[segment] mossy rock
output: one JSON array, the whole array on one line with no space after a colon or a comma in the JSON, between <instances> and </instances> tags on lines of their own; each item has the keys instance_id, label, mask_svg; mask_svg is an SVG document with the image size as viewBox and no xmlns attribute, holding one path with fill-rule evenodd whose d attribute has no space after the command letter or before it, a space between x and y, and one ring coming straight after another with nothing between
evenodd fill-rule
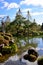
<instances>
[{"instance_id":1,"label":"mossy rock","mask_svg":"<svg viewBox=\"0 0 43 65\"><path fill-rule=\"evenodd\" d=\"M38 65L43 65L43 57L38 58L38 62L37 60Z\"/></svg>"}]
</instances>

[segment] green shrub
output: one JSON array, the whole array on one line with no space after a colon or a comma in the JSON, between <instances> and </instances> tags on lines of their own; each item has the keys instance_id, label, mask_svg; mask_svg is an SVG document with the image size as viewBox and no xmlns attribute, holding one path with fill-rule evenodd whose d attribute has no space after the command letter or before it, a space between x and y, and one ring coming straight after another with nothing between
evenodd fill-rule
<instances>
[{"instance_id":1,"label":"green shrub","mask_svg":"<svg viewBox=\"0 0 43 65\"><path fill-rule=\"evenodd\" d=\"M35 34L35 36L40 34L36 31L33 31L32 33L33 37Z\"/></svg>"},{"instance_id":2,"label":"green shrub","mask_svg":"<svg viewBox=\"0 0 43 65\"><path fill-rule=\"evenodd\" d=\"M9 40L10 40L10 37L8 36L4 36L4 39Z\"/></svg>"},{"instance_id":3,"label":"green shrub","mask_svg":"<svg viewBox=\"0 0 43 65\"><path fill-rule=\"evenodd\" d=\"M13 36L9 33L5 33L6 36L12 37Z\"/></svg>"},{"instance_id":4,"label":"green shrub","mask_svg":"<svg viewBox=\"0 0 43 65\"><path fill-rule=\"evenodd\" d=\"M2 49L2 54L7 54L11 53L11 47L9 46L4 46Z\"/></svg>"},{"instance_id":5,"label":"green shrub","mask_svg":"<svg viewBox=\"0 0 43 65\"><path fill-rule=\"evenodd\" d=\"M0 44L3 44L4 37L0 35Z\"/></svg>"},{"instance_id":6,"label":"green shrub","mask_svg":"<svg viewBox=\"0 0 43 65\"><path fill-rule=\"evenodd\" d=\"M29 61L33 62L38 58L34 55L30 54L29 59Z\"/></svg>"},{"instance_id":7,"label":"green shrub","mask_svg":"<svg viewBox=\"0 0 43 65\"><path fill-rule=\"evenodd\" d=\"M42 35L43 35L43 31L39 31L39 34Z\"/></svg>"},{"instance_id":8,"label":"green shrub","mask_svg":"<svg viewBox=\"0 0 43 65\"><path fill-rule=\"evenodd\" d=\"M10 46L14 44L13 43L10 39L9 44Z\"/></svg>"},{"instance_id":9,"label":"green shrub","mask_svg":"<svg viewBox=\"0 0 43 65\"><path fill-rule=\"evenodd\" d=\"M38 58L38 62L37 60L38 65L43 65L43 57Z\"/></svg>"},{"instance_id":10,"label":"green shrub","mask_svg":"<svg viewBox=\"0 0 43 65\"><path fill-rule=\"evenodd\" d=\"M17 52L17 46L18 45L14 44L10 46L12 47L11 48L12 52Z\"/></svg>"},{"instance_id":11,"label":"green shrub","mask_svg":"<svg viewBox=\"0 0 43 65\"><path fill-rule=\"evenodd\" d=\"M37 58L35 55L29 54L31 55L27 54L23 56L24 59L30 61L31 62L35 62Z\"/></svg>"},{"instance_id":12,"label":"green shrub","mask_svg":"<svg viewBox=\"0 0 43 65\"><path fill-rule=\"evenodd\" d=\"M3 40L3 44L5 44L5 46L9 46L9 41L5 39Z\"/></svg>"}]
</instances>

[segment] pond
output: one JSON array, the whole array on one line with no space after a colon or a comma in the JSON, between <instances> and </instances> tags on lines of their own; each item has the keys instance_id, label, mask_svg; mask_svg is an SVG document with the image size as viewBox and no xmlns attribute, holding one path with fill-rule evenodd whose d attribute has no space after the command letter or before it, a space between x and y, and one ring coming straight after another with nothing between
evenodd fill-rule
<instances>
[{"instance_id":1,"label":"pond","mask_svg":"<svg viewBox=\"0 0 43 65\"><path fill-rule=\"evenodd\" d=\"M39 55L43 56L43 37L41 38L33 38L29 40L29 43L36 43L37 45L36 49L38 50Z\"/></svg>"},{"instance_id":2,"label":"pond","mask_svg":"<svg viewBox=\"0 0 43 65\"><path fill-rule=\"evenodd\" d=\"M36 50L38 50L39 55L43 55L43 37L30 38L26 37L27 38L20 38L18 39L17 37L18 42L16 42L20 44L18 45L25 46L27 43L27 45L32 46L36 48Z\"/></svg>"},{"instance_id":3,"label":"pond","mask_svg":"<svg viewBox=\"0 0 43 65\"><path fill-rule=\"evenodd\" d=\"M40 37L36 38L31 38L25 37L27 38L16 38L16 39L18 46L25 46L27 44L28 46L28 43L30 47L31 46L35 47L39 54L39 56L43 56L43 37L38 38ZM14 56L9 57L9 59L3 63L0 63L0 65L37 65L37 61L36 60L33 64L33 62L30 62L26 60L25 61L22 57L22 62L19 61L19 56L17 54ZM21 54L26 54L24 52Z\"/></svg>"}]
</instances>

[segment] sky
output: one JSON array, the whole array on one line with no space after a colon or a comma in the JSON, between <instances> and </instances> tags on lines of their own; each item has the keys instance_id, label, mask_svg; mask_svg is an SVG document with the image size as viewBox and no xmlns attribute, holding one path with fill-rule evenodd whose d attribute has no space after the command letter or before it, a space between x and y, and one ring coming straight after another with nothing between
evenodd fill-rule
<instances>
[{"instance_id":1,"label":"sky","mask_svg":"<svg viewBox=\"0 0 43 65\"><path fill-rule=\"evenodd\" d=\"M27 17L27 13L28 9L32 18L32 23L34 18L38 24L42 24L43 22L43 0L0 0L0 18L5 16L9 16L12 22L14 20L16 13L18 10L20 8L23 15L23 16Z\"/></svg>"}]
</instances>

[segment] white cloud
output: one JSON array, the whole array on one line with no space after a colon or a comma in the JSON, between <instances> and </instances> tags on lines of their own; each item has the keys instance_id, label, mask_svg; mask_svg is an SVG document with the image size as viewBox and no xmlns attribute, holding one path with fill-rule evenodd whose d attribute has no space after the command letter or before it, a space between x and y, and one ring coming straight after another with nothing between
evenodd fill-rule
<instances>
[{"instance_id":1,"label":"white cloud","mask_svg":"<svg viewBox=\"0 0 43 65\"><path fill-rule=\"evenodd\" d=\"M43 15L43 12L36 12L32 13L29 13L34 16L37 15Z\"/></svg>"},{"instance_id":2,"label":"white cloud","mask_svg":"<svg viewBox=\"0 0 43 65\"><path fill-rule=\"evenodd\" d=\"M19 6L19 5L15 3L11 3L9 4L7 9L16 8L20 7Z\"/></svg>"},{"instance_id":3,"label":"white cloud","mask_svg":"<svg viewBox=\"0 0 43 65\"><path fill-rule=\"evenodd\" d=\"M31 9L30 11L30 15L33 16L38 16L43 15L43 12L31 12ZM23 11L22 13L26 16L27 15L27 11Z\"/></svg>"},{"instance_id":4,"label":"white cloud","mask_svg":"<svg viewBox=\"0 0 43 65\"><path fill-rule=\"evenodd\" d=\"M0 18L2 18L8 15L0 15Z\"/></svg>"},{"instance_id":5,"label":"white cloud","mask_svg":"<svg viewBox=\"0 0 43 65\"><path fill-rule=\"evenodd\" d=\"M5 5L2 7L1 6L2 9L9 6L9 3L7 2L1 2Z\"/></svg>"},{"instance_id":6,"label":"white cloud","mask_svg":"<svg viewBox=\"0 0 43 65\"><path fill-rule=\"evenodd\" d=\"M20 6L18 4L14 2L10 3L9 3L5 1L2 2L4 5L1 7L2 9L6 7L8 9L6 10L13 8L18 8Z\"/></svg>"},{"instance_id":7,"label":"white cloud","mask_svg":"<svg viewBox=\"0 0 43 65\"><path fill-rule=\"evenodd\" d=\"M24 0L20 2L20 5L24 4L28 5L32 4L31 5L37 6L41 5L39 6L43 6L43 0Z\"/></svg>"}]
</instances>

